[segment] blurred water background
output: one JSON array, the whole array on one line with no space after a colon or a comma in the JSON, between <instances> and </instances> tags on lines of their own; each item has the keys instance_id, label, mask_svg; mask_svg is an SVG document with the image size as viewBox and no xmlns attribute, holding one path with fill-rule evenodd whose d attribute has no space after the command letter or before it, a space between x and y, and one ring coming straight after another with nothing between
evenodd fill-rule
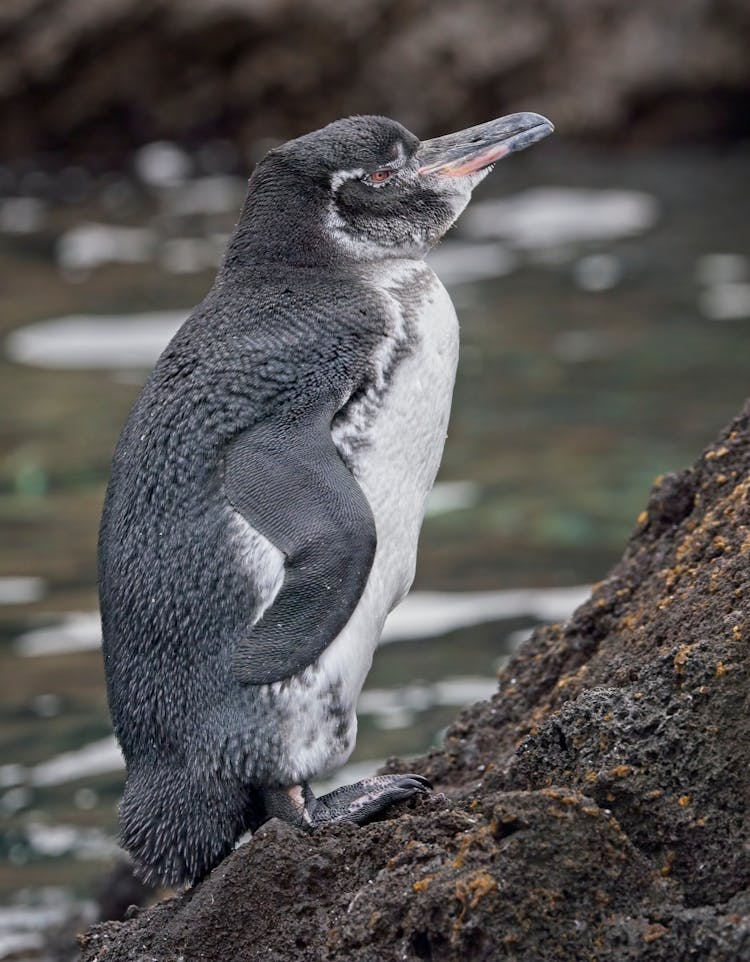
<instances>
[{"instance_id":1,"label":"blurred water background","mask_svg":"<svg viewBox=\"0 0 750 962\"><path fill-rule=\"evenodd\" d=\"M696 83L693 97L705 125L679 123L654 139L663 105L645 118L636 110L617 134L609 116L591 131L572 120L548 141L499 165L431 261L453 296L462 324L462 352L446 454L424 524L415 590L391 618L361 700L359 744L341 782L393 755L419 754L435 744L460 706L492 694L496 672L535 624L566 618L620 554L656 475L688 466L740 405L748 391L750 364L750 145L726 98ZM99 646L95 561L97 527L112 449L139 387L169 337L208 287L238 211L253 160L269 145L229 122L177 139L139 137L131 122L77 129L74 110L50 141L48 117L40 116L37 142L30 116L0 152L0 711L3 744L0 756L0 958L71 957L73 949L52 950L44 932L78 912L94 918L93 884L117 858L115 808L125 776L108 720ZM421 117L401 117L427 135L517 109L547 110L522 87L518 101L487 89L472 112L450 100L443 128L431 102ZM8 52L11 29L39 18L39 3L29 0L0 15L0 51ZM282 116L272 134L289 137L303 130L307 114ZM140 132L175 132L152 121ZM127 100L129 77L121 72L116 80ZM361 94L358 109L386 109L381 98L370 108ZM684 119L684 90L672 116ZM10 118L4 99L0 86L0 120Z\"/></svg>"}]
</instances>

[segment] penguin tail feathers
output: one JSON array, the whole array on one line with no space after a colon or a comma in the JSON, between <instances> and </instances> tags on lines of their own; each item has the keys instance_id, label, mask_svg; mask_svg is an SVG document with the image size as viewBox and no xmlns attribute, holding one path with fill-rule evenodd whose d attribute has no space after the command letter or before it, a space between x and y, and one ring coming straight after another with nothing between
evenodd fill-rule
<instances>
[{"instance_id":1,"label":"penguin tail feathers","mask_svg":"<svg viewBox=\"0 0 750 962\"><path fill-rule=\"evenodd\" d=\"M196 773L185 768L153 768L129 773L120 807L120 844L134 859L136 875L149 883L173 886L200 881L231 852L236 840L252 821L256 803L252 790L233 780L229 783L214 771Z\"/></svg>"}]
</instances>

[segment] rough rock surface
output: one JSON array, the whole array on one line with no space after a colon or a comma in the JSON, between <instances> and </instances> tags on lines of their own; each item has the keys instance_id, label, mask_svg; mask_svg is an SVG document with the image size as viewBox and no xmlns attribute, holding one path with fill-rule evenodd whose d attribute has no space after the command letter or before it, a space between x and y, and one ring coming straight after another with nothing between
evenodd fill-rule
<instances>
[{"instance_id":1,"label":"rough rock surface","mask_svg":"<svg viewBox=\"0 0 750 962\"><path fill-rule=\"evenodd\" d=\"M347 114L381 112L397 117L421 135L444 132L512 110L534 109L553 117L560 133L660 141L748 135L750 4L747 0L574 0L463 0L263 0L4 0L0 6L0 159L19 157L43 150L60 151L96 166L114 162L135 145L166 136L190 145L218 135L249 145L267 136L286 138Z\"/></svg>"},{"instance_id":2,"label":"rough rock surface","mask_svg":"<svg viewBox=\"0 0 750 962\"><path fill-rule=\"evenodd\" d=\"M242 959L311 962L384 962L407 959L626 962L738 962L750 958L750 704L750 403L692 469L659 480L621 561L568 623L537 631L500 676L498 695L463 712L447 735L445 747L415 764L444 794L404 804L388 819L363 828L336 825L310 836L273 820L224 862L203 884L124 921L96 926L82 940L82 962Z\"/></svg>"}]
</instances>

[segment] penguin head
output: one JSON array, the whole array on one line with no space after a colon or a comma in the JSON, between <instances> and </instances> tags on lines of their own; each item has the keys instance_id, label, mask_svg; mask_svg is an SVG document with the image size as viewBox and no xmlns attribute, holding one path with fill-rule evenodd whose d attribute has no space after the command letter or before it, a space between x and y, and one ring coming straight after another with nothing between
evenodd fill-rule
<instances>
[{"instance_id":1,"label":"penguin head","mask_svg":"<svg viewBox=\"0 0 750 962\"><path fill-rule=\"evenodd\" d=\"M273 216L275 229L309 247L317 248L317 255L368 261L397 257L421 257L441 239L468 203L472 191L499 159L541 140L554 130L550 122L537 113L516 113L462 131L422 142L398 122L382 116L357 116L343 119L277 147L267 154L254 173L244 217Z\"/></svg>"}]
</instances>

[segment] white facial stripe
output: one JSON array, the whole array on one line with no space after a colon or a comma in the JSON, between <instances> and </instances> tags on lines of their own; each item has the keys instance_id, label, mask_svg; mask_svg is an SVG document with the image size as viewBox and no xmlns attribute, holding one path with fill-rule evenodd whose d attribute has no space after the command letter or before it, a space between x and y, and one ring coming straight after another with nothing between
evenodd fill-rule
<instances>
[{"instance_id":1,"label":"white facial stripe","mask_svg":"<svg viewBox=\"0 0 750 962\"><path fill-rule=\"evenodd\" d=\"M354 236L348 231L346 223L337 210L333 200L329 207L326 222L327 231L329 235L340 247L357 260L366 260L388 256L400 256L399 251L385 247L367 238Z\"/></svg>"},{"instance_id":2,"label":"white facial stripe","mask_svg":"<svg viewBox=\"0 0 750 962\"><path fill-rule=\"evenodd\" d=\"M368 172L362 167L344 170L334 172L331 177L331 188L334 193L338 191L343 184L350 180L357 179L362 179L366 177ZM406 154L405 149L401 141L396 141L395 144L397 155L394 159L383 164L381 169L399 170L405 166L406 158Z\"/></svg>"},{"instance_id":3,"label":"white facial stripe","mask_svg":"<svg viewBox=\"0 0 750 962\"><path fill-rule=\"evenodd\" d=\"M331 179L331 188L334 193L338 191L343 184L348 181L354 179L360 179L365 176L366 171L362 168L355 168L355 169L333 172Z\"/></svg>"}]
</instances>

